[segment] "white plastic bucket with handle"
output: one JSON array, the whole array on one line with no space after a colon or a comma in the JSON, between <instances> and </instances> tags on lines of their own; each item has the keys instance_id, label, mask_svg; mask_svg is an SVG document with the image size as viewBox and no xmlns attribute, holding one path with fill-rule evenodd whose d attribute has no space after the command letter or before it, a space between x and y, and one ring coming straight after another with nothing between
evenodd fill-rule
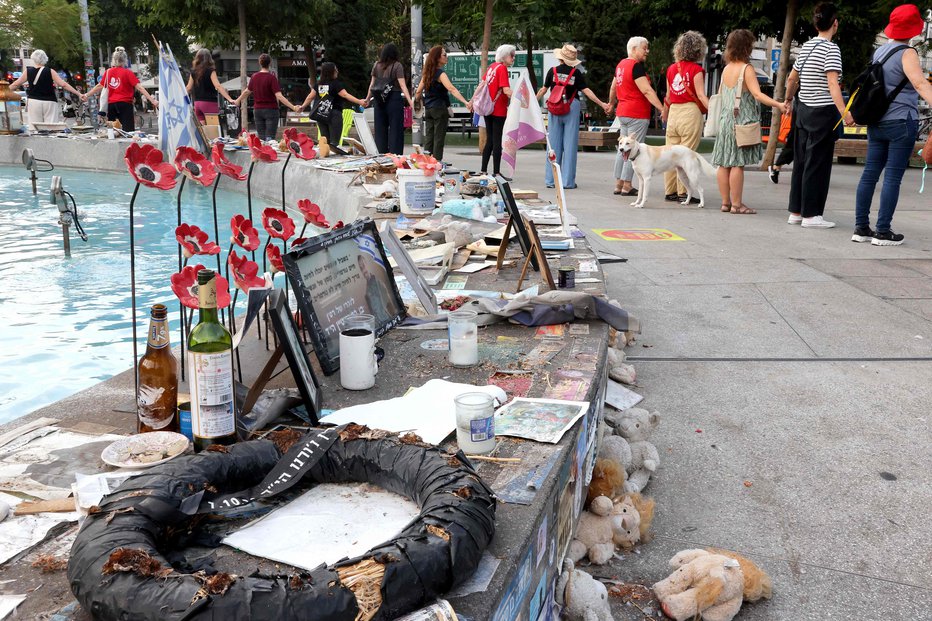
<instances>
[{"instance_id":1,"label":"white plastic bucket with handle","mask_svg":"<svg viewBox=\"0 0 932 621\"><path fill-rule=\"evenodd\" d=\"M402 213L406 215L426 216L431 214L435 208L436 194L436 173L429 175L425 175L423 170L417 169L398 169L396 173L399 189L400 208Z\"/></svg>"}]
</instances>

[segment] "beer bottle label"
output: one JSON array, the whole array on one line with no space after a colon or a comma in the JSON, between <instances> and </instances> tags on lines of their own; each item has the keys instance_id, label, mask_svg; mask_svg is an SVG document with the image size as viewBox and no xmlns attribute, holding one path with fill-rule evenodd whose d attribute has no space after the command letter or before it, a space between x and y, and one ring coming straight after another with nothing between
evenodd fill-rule
<instances>
[{"instance_id":1,"label":"beer bottle label","mask_svg":"<svg viewBox=\"0 0 932 621\"><path fill-rule=\"evenodd\" d=\"M169 345L169 336L167 320L163 320L151 319L150 324L148 338L148 346L154 349L161 349Z\"/></svg>"},{"instance_id":2,"label":"beer bottle label","mask_svg":"<svg viewBox=\"0 0 932 621\"><path fill-rule=\"evenodd\" d=\"M189 352L189 363L192 374L191 389L191 402L192 430L194 437L211 438L229 435L235 433L235 424L232 361L232 350L215 353L205 353Z\"/></svg>"}]
</instances>

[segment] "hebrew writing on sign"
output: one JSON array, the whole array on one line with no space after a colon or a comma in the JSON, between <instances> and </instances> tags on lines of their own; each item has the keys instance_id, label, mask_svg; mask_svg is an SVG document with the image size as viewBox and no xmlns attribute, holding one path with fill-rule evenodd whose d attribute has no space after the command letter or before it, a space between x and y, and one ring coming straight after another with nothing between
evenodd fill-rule
<instances>
[{"instance_id":1,"label":"hebrew writing on sign","mask_svg":"<svg viewBox=\"0 0 932 621\"><path fill-rule=\"evenodd\" d=\"M371 220L367 219L343 228L312 238L283 257L289 280L293 286L302 315L310 329L310 334L322 370L328 375L339 369L339 322L346 316L363 313L375 316L376 338L382 335L405 318L405 308L397 288L377 230Z\"/></svg>"}]
</instances>

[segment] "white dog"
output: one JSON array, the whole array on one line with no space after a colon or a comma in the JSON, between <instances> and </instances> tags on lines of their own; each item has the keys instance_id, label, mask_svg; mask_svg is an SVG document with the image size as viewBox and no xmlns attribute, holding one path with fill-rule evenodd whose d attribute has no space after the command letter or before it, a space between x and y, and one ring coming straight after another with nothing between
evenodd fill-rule
<instances>
[{"instance_id":1,"label":"white dog","mask_svg":"<svg viewBox=\"0 0 932 621\"><path fill-rule=\"evenodd\" d=\"M639 193L637 198L631 205L639 208L643 207L647 199L650 179L655 174L662 173L675 168L679 179L687 189L687 197L681 204L688 205L693 194L698 194L700 207L704 207L704 196L702 186L698 183L701 173L711 177L716 176L716 170L711 164L694 151L682 145L662 146L657 147L638 142L634 136L620 136L617 148L623 159L631 162L639 181Z\"/></svg>"}]
</instances>

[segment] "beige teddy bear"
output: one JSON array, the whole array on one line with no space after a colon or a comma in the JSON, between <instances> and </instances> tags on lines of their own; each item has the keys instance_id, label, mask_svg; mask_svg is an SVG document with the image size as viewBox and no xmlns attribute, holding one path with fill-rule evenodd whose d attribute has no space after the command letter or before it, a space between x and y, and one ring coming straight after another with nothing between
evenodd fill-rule
<instances>
[{"instance_id":1,"label":"beige teddy bear","mask_svg":"<svg viewBox=\"0 0 932 621\"><path fill-rule=\"evenodd\" d=\"M555 586L555 601L563 607L562 617L569 621L614 621L611 611L606 587L587 573L580 570L575 569L573 561L567 558L564 562L564 570L559 577Z\"/></svg>"},{"instance_id":2,"label":"beige teddy bear","mask_svg":"<svg viewBox=\"0 0 932 621\"><path fill-rule=\"evenodd\" d=\"M628 550L647 536L654 509L654 500L643 498L638 494L629 494L616 503L604 496L594 498L588 510L583 512L580 518L575 538L571 541L567 556L576 563L587 557L592 564L602 565L610 561L615 552L616 546Z\"/></svg>"},{"instance_id":3,"label":"beige teddy bear","mask_svg":"<svg viewBox=\"0 0 932 621\"><path fill-rule=\"evenodd\" d=\"M660 416L641 408L634 407L620 412L616 411L607 411L605 415L605 421L614 429L614 433L627 441L631 456L630 461L625 465L627 473L627 480L624 487L625 492L642 492L647 485L653 472L655 472L660 463L659 453L654 445L648 441L651 433L660 421Z\"/></svg>"},{"instance_id":4,"label":"beige teddy bear","mask_svg":"<svg viewBox=\"0 0 932 621\"><path fill-rule=\"evenodd\" d=\"M660 601L664 613L677 621L684 621L698 616L704 621L730 621L739 611L744 600L751 601L771 597L771 582L769 576L750 561L732 552L712 549L706 550L691 549L681 551L670 560L670 567L675 570L669 577L655 584L652 589Z\"/></svg>"}]
</instances>

